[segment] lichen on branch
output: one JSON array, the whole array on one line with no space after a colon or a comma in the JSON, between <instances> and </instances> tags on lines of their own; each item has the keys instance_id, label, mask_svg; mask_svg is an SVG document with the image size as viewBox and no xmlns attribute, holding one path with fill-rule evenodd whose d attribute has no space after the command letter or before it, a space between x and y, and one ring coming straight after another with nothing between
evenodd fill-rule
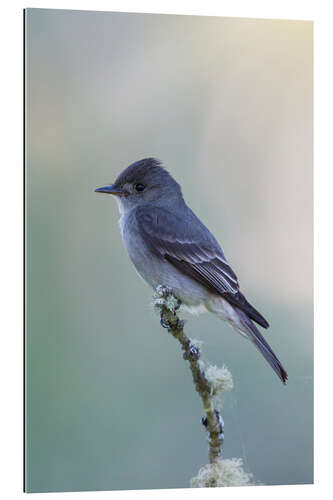
<instances>
[{"instance_id":1,"label":"lichen on branch","mask_svg":"<svg viewBox=\"0 0 333 500\"><path fill-rule=\"evenodd\" d=\"M203 488L204 487L217 487L240 486L248 486L253 485L252 480L252 475L244 470L242 459L238 458L234 458L230 459L219 459L212 463L206 465L200 469L196 477L192 478L190 482L191 487Z\"/></svg>"}]
</instances>

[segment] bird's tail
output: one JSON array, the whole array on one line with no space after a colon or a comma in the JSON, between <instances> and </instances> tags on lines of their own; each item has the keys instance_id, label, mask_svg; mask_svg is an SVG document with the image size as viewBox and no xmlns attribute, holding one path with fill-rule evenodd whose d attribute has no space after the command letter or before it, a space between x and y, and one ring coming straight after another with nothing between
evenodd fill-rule
<instances>
[{"instance_id":1,"label":"bird's tail","mask_svg":"<svg viewBox=\"0 0 333 500\"><path fill-rule=\"evenodd\" d=\"M254 344L257 349L263 356L284 384L286 384L287 378L288 380L288 375L286 371L263 336L256 327L248 316L242 311L238 309L237 312L238 312L240 321L243 327L242 329L244 333L246 333L249 338Z\"/></svg>"},{"instance_id":2,"label":"bird's tail","mask_svg":"<svg viewBox=\"0 0 333 500\"><path fill-rule=\"evenodd\" d=\"M284 384L286 384L288 377L287 373L267 342L252 321L248 314L238 307L223 298L223 297L214 295L206 305L207 309L217 314L221 319L230 323L237 331L250 340L251 340L257 349L263 356Z\"/></svg>"}]
</instances>

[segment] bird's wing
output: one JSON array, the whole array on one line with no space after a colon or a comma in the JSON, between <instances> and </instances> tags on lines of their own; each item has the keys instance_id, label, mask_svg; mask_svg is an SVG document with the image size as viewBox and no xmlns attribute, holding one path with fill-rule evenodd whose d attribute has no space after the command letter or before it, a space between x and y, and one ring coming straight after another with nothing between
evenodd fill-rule
<instances>
[{"instance_id":1,"label":"bird's wing","mask_svg":"<svg viewBox=\"0 0 333 500\"><path fill-rule=\"evenodd\" d=\"M137 208L136 215L141 235L149 249L157 256L168 261L180 270L215 293L236 295L239 288L237 277L228 264L221 249L213 236L191 212L186 213L190 220L184 220L167 210L155 207L142 207Z\"/></svg>"},{"instance_id":2,"label":"bird's wing","mask_svg":"<svg viewBox=\"0 0 333 500\"><path fill-rule=\"evenodd\" d=\"M253 320L265 328L269 326L266 320L246 299L240 291L237 277L227 262L221 248L214 237L189 208L186 212L185 217L181 218L167 210L149 205L139 207L136 211L136 217L141 235L151 252L159 258L167 260L179 270L213 292L222 295L228 302L242 310Z\"/></svg>"}]
</instances>

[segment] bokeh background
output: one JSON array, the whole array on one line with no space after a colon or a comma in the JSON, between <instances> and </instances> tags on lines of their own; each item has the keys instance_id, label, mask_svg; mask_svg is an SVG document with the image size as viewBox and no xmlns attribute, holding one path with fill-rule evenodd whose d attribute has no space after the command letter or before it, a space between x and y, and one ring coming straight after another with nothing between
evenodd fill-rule
<instances>
[{"instance_id":1,"label":"bokeh background","mask_svg":"<svg viewBox=\"0 0 333 500\"><path fill-rule=\"evenodd\" d=\"M26 470L27 491L57 491L188 487L189 481L207 461L207 438L199 420L204 412L177 344L160 326L151 304L152 292L137 275L124 251L119 232L117 207L112 197L94 194L94 188L111 182L127 164L146 156L158 156L183 187L185 199L220 242L247 296L272 324L266 336L290 374L285 388L252 346L211 314L188 318L186 328L190 336L203 340L205 357L219 366L225 363L234 375L235 389L224 396L225 457L243 457L245 468L264 484L312 483L313 479L313 333L312 244L312 22L28 9L26 16Z\"/></svg>"}]
</instances>

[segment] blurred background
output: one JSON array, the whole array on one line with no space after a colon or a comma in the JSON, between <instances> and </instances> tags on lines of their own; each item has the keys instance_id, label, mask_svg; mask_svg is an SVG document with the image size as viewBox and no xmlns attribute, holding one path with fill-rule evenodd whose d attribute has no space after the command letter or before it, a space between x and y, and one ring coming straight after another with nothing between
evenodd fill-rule
<instances>
[{"instance_id":1,"label":"blurred background","mask_svg":"<svg viewBox=\"0 0 333 500\"><path fill-rule=\"evenodd\" d=\"M313 479L313 329L312 242L312 22L28 9L26 13L26 276L26 485L29 492L188 487L189 481L208 460L206 434L199 421L204 412L177 343L161 327L152 307L152 291L137 275L123 248L118 227L118 209L112 197L94 194L94 188L110 183L130 163L149 155L158 157L182 186L185 199L220 242L246 296L271 323L266 337L290 374L285 388L253 347L213 315L187 316L186 331L191 337L203 340L204 357L216 365L226 364L234 376L235 389L224 396L225 458L243 457L245 468L264 484L312 483Z\"/></svg>"}]
</instances>

